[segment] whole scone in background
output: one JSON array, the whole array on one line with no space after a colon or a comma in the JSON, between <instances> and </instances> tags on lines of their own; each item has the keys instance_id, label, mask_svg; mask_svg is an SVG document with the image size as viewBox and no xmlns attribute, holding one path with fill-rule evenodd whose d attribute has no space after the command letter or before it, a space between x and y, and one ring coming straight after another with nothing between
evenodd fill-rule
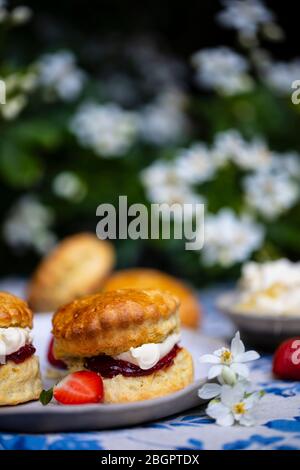
<instances>
[{"instance_id":1,"label":"whole scone in background","mask_svg":"<svg viewBox=\"0 0 300 470\"><path fill-rule=\"evenodd\" d=\"M180 311L181 324L186 327L195 328L201 323L201 308L198 300L192 290L182 282L170 275L154 269L138 268L132 268L115 272L106 281L103 288L107 291L126 288L145 289L147 288L165 290L170 292L180 300Z\"/></svg>"},{"instance_id":2,"label":"whole scone in background","mask_svg":"<svg viewBox=\"0 0 300 470\"><path fill-rule=\"evenodd\" d=\"M47 256L43 259L33 275L28 287L28 301L33 310L37 312L45 312L55 310L62 305L84 295L91 294L100 290L106 277L113 268L115 261L115 254L113 246L110 242L100 240L94 235L90 233L81 233L65 239Z\"/></svg>"}]
</instances>

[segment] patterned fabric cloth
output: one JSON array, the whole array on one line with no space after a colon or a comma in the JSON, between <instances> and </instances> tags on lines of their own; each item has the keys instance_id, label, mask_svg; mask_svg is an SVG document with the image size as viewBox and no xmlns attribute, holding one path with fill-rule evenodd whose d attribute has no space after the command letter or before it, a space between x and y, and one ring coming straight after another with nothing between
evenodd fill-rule
<instances>
[{"instance_id":1,"label":"patterned fabric cloth","mask_svg":"<svg viewBox=\"0 0 300 470\"><path fill-rule=\"evenodd\" d=\"M257 426L248 428L235 425L225 429L214 424L212 420L206 417L204 408L194 409L178 416L129 429L95 432L30 435L1 433L0 438L0 449L25 449L32 450L77 449L112 450L116 449L171 450L183 450L222 449L226 450L239 449L259 449L300 450L300 382L287 382L274 380L271 374L271 356L265 356L252 364L252 378L259 389L264 389L266 394L261 401L257 415ZM204 334L212 336L230 339L234 332L233 326L214 309L214 300L221 290L217 288L201 292L201 300L205 310L204 327ZM15 281L6 281L0 287L22 295L23 284Z\"/></svg>"}]
</instances>

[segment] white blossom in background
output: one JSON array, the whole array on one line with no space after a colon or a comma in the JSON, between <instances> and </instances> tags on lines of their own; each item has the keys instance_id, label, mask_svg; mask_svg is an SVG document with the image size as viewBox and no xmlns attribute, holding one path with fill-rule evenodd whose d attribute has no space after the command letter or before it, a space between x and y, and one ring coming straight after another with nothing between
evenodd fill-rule
<instances>
[{"instance_id":1,"label":"white blossom in background","mask_svg":"<svg viewBox=\"0 0 300 470\"><path fill-rule=\"evenodd\" d=\"M149 167L144 170L141 174L141 180L145 188L147 196L150 202L160 204L164 203L168 205L177 204L181 206L184 204L191 204L190 208L186 208L186 214L188 218L194 216L195 204L202 204L205 202L204 198L193 191L185 182L173 162L162 161L158 160ZM180 209L177 214L175 211L174 216L175 220L181 213Z\"/></svg>"},{"instance_id":2,"label":"white blossom in background","mask_svg":"<svg viewBox=\"0 0 300 470\"><path fill-rule=\"evenodd\" d=\"M300 155L296 152L290 152L280 153L272 152L272 158L270 166L270 171L274 174L281 174L283 173L288 176L294 179L300 178Z\"/></svg>"},{"instance_id":3,"label":"white blossom in background","mask_svg":"<svg viewBox=\"0 0 300 470\"><path fill-rule=\"evenodd\" d=\"M271 162L272 155L266 143L262 139L256 138L249 142L248 143L236 129L230 129L229 130L216 134L212 150L212 153L217 165L221 166L225 164L226 162L231 161L244 170L257 170L266 168Z\"/></svg>"},{"instance_id":4,"label":"white blossom in background","mask_svg":"<svg viewBox=\"0 0 300 470\"><path fill-rule=\"evenodd\" d=\"M7 99L5 104L0 106L0 113L5 120L9 121L14 119L18 117L18 116L22 111L26 105L27 103L27 99L25 95L20 94L8 99Z\"/></svg>"},{"instance_id":5,"label":"white blossom in background","mask_svg":"<svg viewBox=\"0 0 300 470\"><path fill-rule=\"evenodd\" d=\"M10 18L13 23L17 25L19 25L23 24L27 22L31 19L32 15L32 11L29 7L21 5L15 8L11 11Z\"/></svg>"},{"instance_id":6,"label":"white blossom in background","mask_svg":"<svg viewBox=\"0 0 300 470\"><path fill-rule=\"evenodd\" d=\"M74 55L72 52L63 50L53 53L46 54L41 57L38 63L38 67L39 83L47 92L52 93L65 101L72 101L78 97L83 87L86 78L85 73L76 66L76 60Z\"/></svg>"},{"instance_id":7,"label":"white blossom in background","mask_svg":"<svg viewBox=\"0 0 300 470\"><path fill-rule=\"evenodd\" d=\"M240 150L234 157L233 160L236 165L245 170L265 169L271 162L271 153L266 143L261 139L256 138L250 142L246 142L244 146Z\"/></svg>"},{"instance_id":8,"label":"white blossom in background","mask_svg":"<svg viewBox=\"0 0 300 470\"><path fill-rule=\"evenodd\" d=\"M191 184L201 183L209 180L214 177L216 168L213 157L207 146L201 143L196 143L189 148L181 150L178 155L174 163L178 174L186 183Z\"/></svg>"},{"instance_id":9,"label":"white blossom in background","mask_svg":"<svg viewBox=\"0 0 300 470\"><path fill-rule=\"evenodd\" d=\"M224 46L222 47L208 49L204 49L197 52L192 56L192 62L196 70L196 79L199 84L200 85L206 88L215 90L224 95L233 95L249 91L253 85L251 77L247 73L249 66L246 59L229 48Z\"/></svg>"},{"instance_id":10,"label":"white blossom in background","mask_svg":"<svg viewBox=\"0 0 300 470\"><path fill-rule=\"evenodd\" d=\"M93 150L96 154L105 158L116 157L124 155L136 138L137 132L137 117L135 113L130 111L126 111L117 105L111 103L102 105L95 103L86 103L81 106L72 120L70 128L82 145Z\"/></svg>"},{"instance_id":11,"label":"white blossom in background","mask_svg":"<svg viewBox=\"0 0 300 470\"><path fill-rule=\"evenodd\" d=\"M17 250L27 248L34 248L38 253L43 254L47 252L53 247L56 242L56 237L50 228L53 222L53 214L51 210L43 205L33 196L24 196L13 206L3 225L3 234L4 238L8 244Z\"/></svg>"},{"instance_id":12,"label":"white blossom in background","mask_svg":"<svg viewBox=\"0 0 300 470\"><path fill-rule=\"evenodd\" d=\"M273 219L284 213L294 205L299 198L299 184L292 180L291 177L284 173L280 173L274 174L269 171L252 174L245 178L244 182L244 186L247 203L266 218Z\"/></svg>"},{"instance_id":13,"label":"white blossom in background","mask_svg":"<svg viewBox=\"0 0 300 470\"><path fill-rule=\"evenodd\" d=\"M274 21L274 14L266 7L262 1L258 0L223 0L222 3L225 8L216 16L220 24L226 27L235 29L245 37L250 38L255 37L259 29L262 25L269 24Z\"/></svg>"},{"instance_id":14,"label":"white blossom in background","mask_svg":"<svg viewBox=\"0 0 300 470\"><path fill-rule=\"evenodd\" d=\"M155 101L147 105L140 111L138 124L141 137L144 140L155 145L165 145L177 142L188 134L189 130L189 124L184 110L186 102L186 99L184 94L178 90L173 89L165 92L157 97Z\"/></svg>"},{"instance_id":15,"label":"white blossom in background","mask_svg":"<svg viewBox=\"0 0 300 470\"><path fill-rule=\"evenodd\" d=\"M218 166L223 166L228 162L235 159L238 154L245 148L246 142L238 131L234 129L230 129L225 131L217 133L214 138L214 141L212 149L213 158Z\"/></svg>"},{"instance_id":16,"label":"white blossom in background","mask_svg":"<svg viewBox=\"0 0 300 470\"><path fill-rule=\"evenodd\" d=\"M183 186L183 181L178 172L176 166L173 162L160 160L157 160L151 165L145 169L141 173L141 180L146 188L150 188L154 186Z\"/></svg>"},{"instance_id":17,"label":"white blossom in background","mask_svg":"<svg viewBox=\"0 0 300 470\"><path fill-rule=\"evenodd\" d=\"M66 171L58 174L54 179L52 184L53 192L58 196L64 199L69 200L74 202L78 202L82 200L85 196L87 191L87 188L78 175L70 171Z\"/></svg>"},{"instance_id":18,"label":"white blossom in background","mask_svg":"<svg viewBox=\"0 0 300 470\"><path fill-rule=\"evenodd\" d=\"M264 67L262 73L262 77L267 84L275 90L281 94L286 95L291 93L291 86L294 80L299 80L300 74L300 59L298 58L290 62L277 62L270 63Z\"/></svg>"},{"instance_id":19,"label":"white blossom in background","mask_svg":"<svg viewBox=\"0 0 300 470\"><path fill-rule=\"evenodd\" d=\"M243 262L249 258L254 251L260 248L264 238L264 230L262 226L256 223L248 215L243 215L239 217L229 208L223 208L216 214L210 214L206 216L205 223L205 242L201 254L203 263L207 266L219 265L223 267L229 267L237 263Z\"/></svg>"},{"instance_id":20,"label":"white blossom in background","mask_svg":"<svg viewBox=\"0 0 300 470\"><path fill-rule=\"evenodd\" d=\"M174 220L178 220L182 223L182 209L184 205L186 205L184 209L185 216L187 219L191 218L195 215L196 209L196 204L205 204L205 199L193 191L189 187L182 185L184 186L165 186L148 188L147 193L149 200L153 203L161 204L165 204L168 206L176 205L172 214ZM168 207L162 207L162 213L165 208L168 212Z\"/></svg>"}]
</instances>

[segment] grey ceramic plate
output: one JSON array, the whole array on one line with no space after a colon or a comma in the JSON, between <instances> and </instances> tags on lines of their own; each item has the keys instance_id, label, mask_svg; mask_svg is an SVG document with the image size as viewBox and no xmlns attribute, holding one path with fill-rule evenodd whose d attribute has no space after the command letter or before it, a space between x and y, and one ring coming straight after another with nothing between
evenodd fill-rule
<instances>
[{"instance_id":1,"label":"grey ceramic plate","mask_svg":"<svg viewBox=\"0 0 300 470\"><path fill-rule=\"evenodd\" d=\"M52 403L45 407L38 402L32 402L27 404L11 407L0 407L0 430L23 432L51 432L96 430L135 425L169 416L204 403L197 395L197 390L205 381L207 366L197 363L197 357L203 354L212 352L223 345L220 341L202 336L196 332L185 330L182 334L182 345L186 346L193 355L195 368L195 379L194 383L182 390L171 395L156 399L129 404L107 405L62 406ZM41 362L42 372L46 370L47 364L45 359L49 335L51 314L41 314L35 316L34 340ZM50 383L46 381L44 386L48 387Z\"/></svg>"},{"instance_id":2,"label":"grey ceramic plate","mask_svg":"<svg viewBox=\"0 0 300 470\"><path fill-rule=\"evenodd\" d=\"M234 306L237 302L238 291L231 291L219 297L217 303L217 307L226 315L230 318L240 331L244 338L248 339L248 342L259 347L272 350L284 340L291 337L300 335L300 311L298 316L293 316L275 315L251 312L247 313L235 311Z\"/></svg>"}]
</instances>

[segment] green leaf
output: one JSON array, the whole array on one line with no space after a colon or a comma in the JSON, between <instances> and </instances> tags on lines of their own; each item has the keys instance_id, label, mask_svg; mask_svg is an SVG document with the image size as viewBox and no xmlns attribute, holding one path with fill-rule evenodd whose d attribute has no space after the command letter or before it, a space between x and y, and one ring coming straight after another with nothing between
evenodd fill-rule
<instances>
[{"instance_id":1,"label":"green leaf","mask_svg":"<svg viewBox=\"0 0 300 470\"><path fill-rule=\"evenodd\" d=\"M55 147L60 144L61 139L62 135L62 131L60 127L51 121L41 120L42 119L36 120L33 119L25 122L22 122L13 128L12 133L13 137L19 141L24 143L24 142L30 146L37 145L41 146L46 149L51 149Z\"/></svg>"},{"instance_id":2,"label":"green leaf","mask_svg":"<svg viewBox=\"0 0 300 470\"><path fill-rule=\"evenodd\" d=\"M41 394L40 392L39 401L43 404L41 405L45 406L50 403L53 397L53 388L51 388L47 390L42 390Z\"/></svg>"},{"instance_id":3,"label":"green leaf","mask_svg":"<svg viewBox=\"0 0 300 470\"><path fill-rule=\"evenodd\" d=\"M40 159L35 155L31 153L26 149L18 146L11 142L4 142L0 148L0 173L7 183L18 188L28 188L38 181L42 174L42 165Z\"/></svg>"}]
</instances>

